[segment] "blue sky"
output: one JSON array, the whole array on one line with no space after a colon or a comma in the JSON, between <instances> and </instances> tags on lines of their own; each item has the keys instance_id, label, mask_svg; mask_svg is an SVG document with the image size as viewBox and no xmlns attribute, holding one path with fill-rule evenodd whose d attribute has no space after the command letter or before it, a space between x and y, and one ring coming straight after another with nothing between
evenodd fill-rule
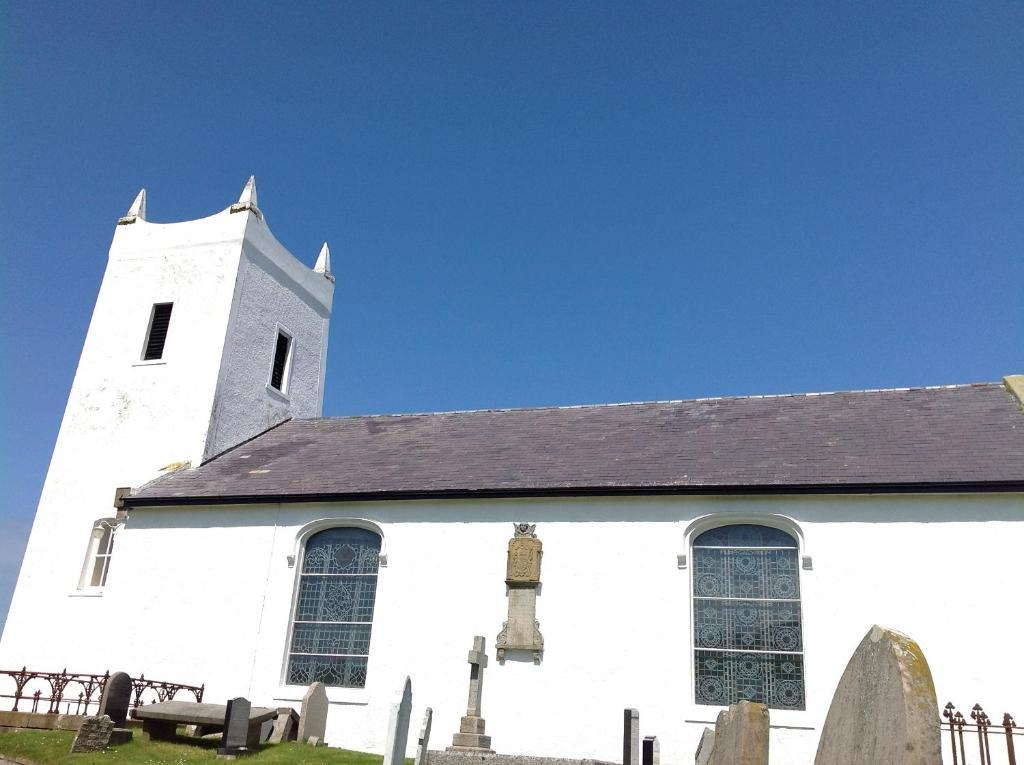
<instances>
[{"instance_id":1,"label":"blue sky","mask_svg":"<svg viewBox=\"0 0 1024 765\"><path fill-rule=\"evenodd\" d=\"M140 187L148 188L150 221L203 217L232 203L250 173L257 175L261 206L277 238L310 265L324 239L331 243L337 280L325 406L326 415L569 404L990 381L1024 369L1024 6L1019 3L816 2L754 3L422 3L241 4L9 2L0 7L0 251L3 324L3 502L0 506L0 616L6 608L115 227Z\"/></svg>"}]
</instances>

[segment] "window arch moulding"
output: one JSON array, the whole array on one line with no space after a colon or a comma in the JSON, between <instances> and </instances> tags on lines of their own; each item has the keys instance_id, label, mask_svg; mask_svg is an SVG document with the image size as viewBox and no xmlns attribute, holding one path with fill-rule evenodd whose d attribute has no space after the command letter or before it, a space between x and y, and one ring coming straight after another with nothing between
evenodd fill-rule
<instances>
[{"instance_id":1,"label":"window arch moulding","mask_svg":"<svg viewBox=\"0 0 1024 765\"><path fill-rule=\"evenodd\" d=\"M692 548L694 540L701 534L712 529L724 526L747 524L765 526L785 532L796 540L802 569L813 570L813 558L808 550L803 532L799 524L791 518L780 514L723 512L707 514L694 520L687 525L683 537L683 549L687 551L677 555L677 568L687 570L689 563L688 555Z\"/></svg>"},{"instance_id":2,"label":"window arch moulding","mask_svg":"<svg viewBox=\"0 0 1024 765\"><path fill-rule=\"evenodd\" d=\"M383 568L388 566L387 540L382 528L376 523L367 519L346 517L320 519L307 523L297 531L291 552L286 556L288 568L294 568L308 539L313 535L325 529L337 527L348 527L359 528L374 532L380 537L381 542L379 556L379 566Z\"/></svg>"}]
</instances>

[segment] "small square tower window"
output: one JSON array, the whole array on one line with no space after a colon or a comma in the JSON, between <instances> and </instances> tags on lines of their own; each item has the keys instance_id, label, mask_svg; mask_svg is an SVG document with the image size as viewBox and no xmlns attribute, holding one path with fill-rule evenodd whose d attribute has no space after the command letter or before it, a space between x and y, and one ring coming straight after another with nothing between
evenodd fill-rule
<instances>
[{"instance_id":1,"label":"small square tower window","mask_svg":"<svg viewBox=\"0 0 1024 765\"><path fill-rule=\"evenodd\" d=\"M143 355L144 361L157 360L162 358L168 330L173 304L169 303L160 303L153 306L148 333Z\"/></svg>"},{"instance_id":2,"label":"small square tower window","mask_svg":"<svg viewBox=\"0 0 1024 765\"><path fill-rule=\"evenodd\" d=\"M270 387L282 393L286 391L290 362L292 339L287 333L279 329L276 338L275 349L270 381Z\"/></svg>"}]
</instances>

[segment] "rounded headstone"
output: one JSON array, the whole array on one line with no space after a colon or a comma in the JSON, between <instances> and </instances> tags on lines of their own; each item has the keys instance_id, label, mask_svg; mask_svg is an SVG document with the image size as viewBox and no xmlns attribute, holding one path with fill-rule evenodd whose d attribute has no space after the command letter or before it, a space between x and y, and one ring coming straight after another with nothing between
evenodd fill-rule
<instances>
[{"instance_id":1,"label":"rounded headstone","mask_svg":"<svg viewBox=\"0 0 1024 765\"><path fill-rule=\"evenodd\" d=\"M125 726L131 699L133 686L130 676L124 672L115 672L107 679L102 692L97 716L108 715L117 727Z\"/></svg>"},{"instance_id":2,"label":"rounded headstone","mask_svg":"<svg viewBox=\"0 0 1024 765\"><path fill-rule=\"evenodd\" d=\"M921 649L909 636L875 625L863 639L851 658L838 684L824 725L814 765L934 765L941 762L940 718L936 694L929 666Z\"/></svg>"},{"instance_id":3,"label":"rounded headstone","mask_svg":"<svg viewBox=\"0 0 1024 765\"><path fill-rule=\"evenodd\" d=\"M321 682L315 682L308 689L302 700L297 739L301 742L307 742L314 737L323 742L325 735L328 710L328 698L325 685Z\"/></svg>"}]
</instances>

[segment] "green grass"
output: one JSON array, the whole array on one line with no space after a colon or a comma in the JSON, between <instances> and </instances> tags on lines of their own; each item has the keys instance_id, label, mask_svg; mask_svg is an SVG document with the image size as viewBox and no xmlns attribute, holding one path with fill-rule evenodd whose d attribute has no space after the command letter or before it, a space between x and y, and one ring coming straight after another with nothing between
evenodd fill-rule
<instances>
[{"instance_id":1,"label":"green grass","mask_svg":"<svg viewBox=\"0 0 1024 765\"><path fill-rule=\"evenodd\" d=\"M74 731L44 730L0 732L0 754L31 760L39 765L195 765L216 763L216 743L204 742L198 745L146 740L141 731L136 730L132 742L116 747L111 747L102 752L70 754L70 748L75 736ZM383 758L377 755L332 748L316 747L290 742L264 746L256 753L238 760L239 765L381 765Z\"/></svg>"}]
</instances>

